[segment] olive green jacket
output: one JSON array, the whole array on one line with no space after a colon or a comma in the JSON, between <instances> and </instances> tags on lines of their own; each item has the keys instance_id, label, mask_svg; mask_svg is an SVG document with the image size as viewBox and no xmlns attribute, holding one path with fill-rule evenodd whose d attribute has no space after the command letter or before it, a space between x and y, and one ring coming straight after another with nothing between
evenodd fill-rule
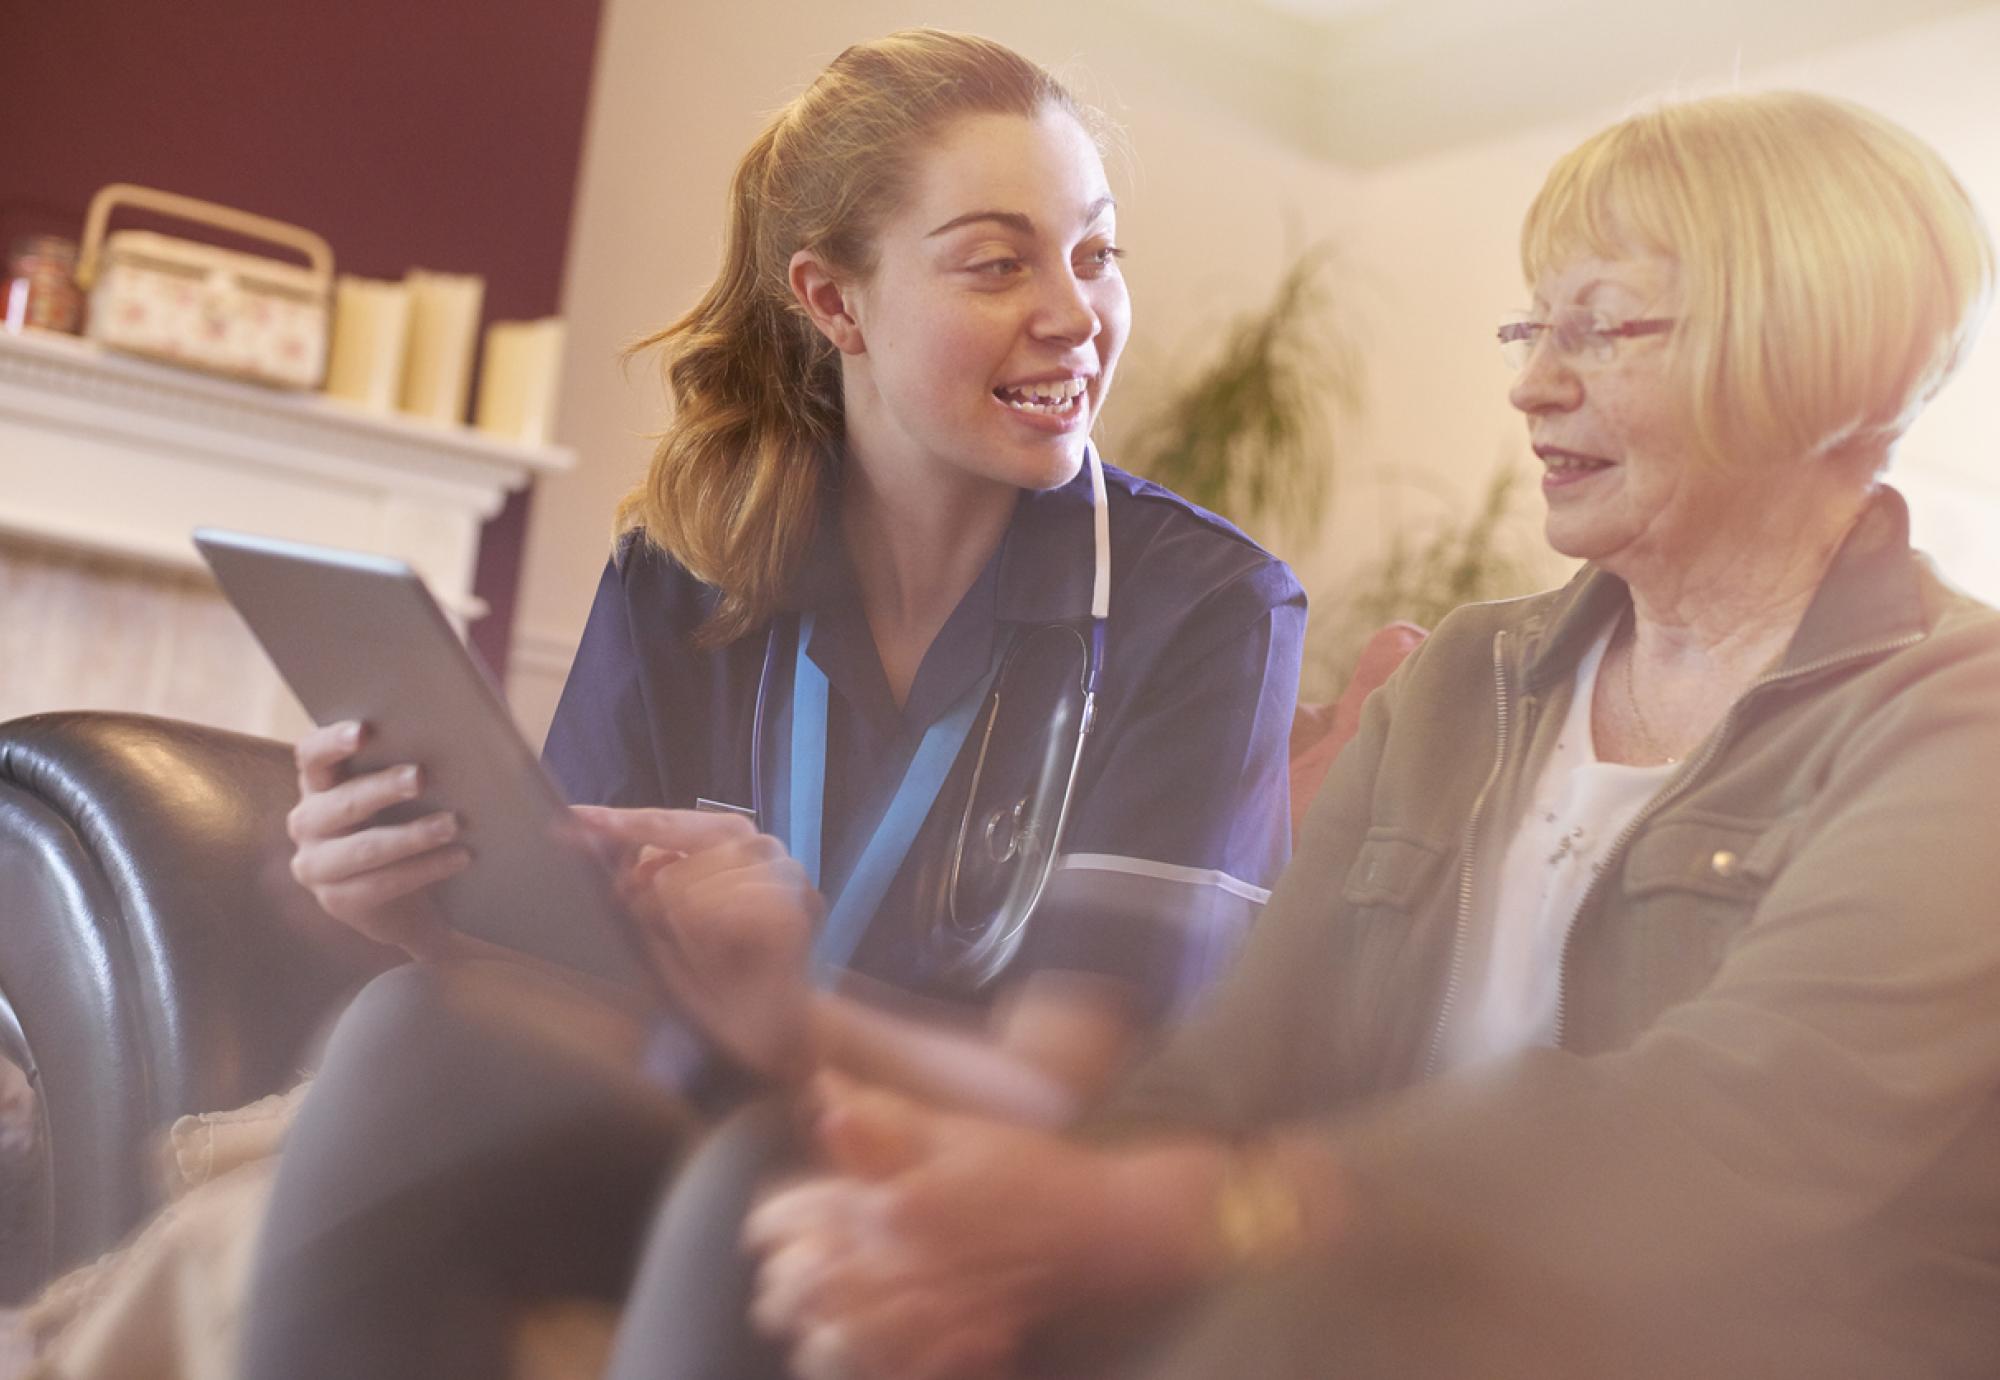
<instances>
[{"instance_id":1,"label":"olive green jacket","mask_svg":"<svg viewBox=\"0 0 2000 1380\"><path fill-rule=\"evenodd\" d=\"M1298 851L1233 974L1130 1082L1106 1114L1110 1127L1196 1127L1236 1135L1303 1123L1322 1132L1350 1174L1350 1222L1316 1299L1344 1354L1378 1356L1373 1373L1505 1373L1511 1356L1524 1374L1936 1375L2000 1374L2000 615L1949 589L1908 545L1903 501L1885 490L1842 548L1777 669L1760 678L1620 839L1575 917L1564 954L1559 1048L1533 1050L1475 1073L1436 1074L1441 1035L1465 973L1469 909L1564 718L1579 656L1629 601L1622 581L1589 568L1559 592L1456 611L1379 692L1308 816Z\"/></svg>"}]
</instances>

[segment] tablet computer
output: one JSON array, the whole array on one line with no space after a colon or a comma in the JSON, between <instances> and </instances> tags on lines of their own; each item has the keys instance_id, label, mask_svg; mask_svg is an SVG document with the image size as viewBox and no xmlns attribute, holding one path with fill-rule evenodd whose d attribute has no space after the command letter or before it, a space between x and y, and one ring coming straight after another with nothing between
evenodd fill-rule
<instances>
[{"instance_id":1,"label":"tablet computer","mask_svg":"<svg viewBox=\"0 0 2000 1380\"><path fill-rule=\"evenodd\" d=\"M634 925L615 898L609 867L566 833L567 803L521 735L486 672L464 645L418 575L402 561L204 527L193 540L228 597L315 723L362 720L370 730L351 768L361 773L405 762L424 769L423 796L384 814L391 821L448 809L458 816L473 865L439 885L439 902L450 925L468 935L666 1000Z\"/></svg>"}]
</instances>

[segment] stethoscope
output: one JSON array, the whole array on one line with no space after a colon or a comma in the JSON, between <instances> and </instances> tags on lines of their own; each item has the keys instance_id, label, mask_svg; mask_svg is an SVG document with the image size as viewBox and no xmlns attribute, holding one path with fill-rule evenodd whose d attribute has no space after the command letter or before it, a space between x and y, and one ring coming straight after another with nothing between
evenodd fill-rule
<instances>
[{"instance_id":1,"label":"stethoscope","mask_svg":"<svg viewBox=\"0 0 2000 1380\"><path fill-rule=\"evenodd\" d=\"M1096 703L1103 664L1110 591L1109 521L1103 469L1093 445L1085 444L1092 503L1094 572L1088 627L1066 622L1029 629L1003 645L987 673L927 727L895 792L834 896L814 949L814 971L824 982L846 967L894 878L913 849L920 860L917 902L929 914L918 922L927 962L946 983L976 990L992 982L1015 957L1054 869ZM801 616L795 644L790 747L781 795L787 806L782 830L788 848L820 885L828 686L824 674L807 654L813 627L810 613ZM766 640L752 717L751 794L760 828L773 829L774 816L766 807L767 699L785 637L776 619ZM956 821L931 819L933 806L954 772L962 778L965 801ZM1040 752L995 752L995 747L1026 735L1040 741ZM965 746L977 742L969 773L958 767Z\"/></svg>"}]
</instances>

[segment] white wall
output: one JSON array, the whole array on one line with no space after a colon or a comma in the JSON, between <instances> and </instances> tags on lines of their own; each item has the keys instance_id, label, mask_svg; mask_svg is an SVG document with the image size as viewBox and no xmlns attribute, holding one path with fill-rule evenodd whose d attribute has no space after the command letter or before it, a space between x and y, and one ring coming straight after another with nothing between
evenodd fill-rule
<instances>
[{"instance_id":1,"label":"white wall","mask_svg":"<svg viewBox=\"0 0 2000 1380\"><path fill-rule=\"evenodd\" d=\"M1083 5L1027 0L921 4L883 0L812 6L791 0L741 0L731 5L664 5L655 0L607 0L565 295L570 334L557 433L582 456L576 472L538 488L529 536L510 685L517 713L532 734L546 721L606 553L613 505L644 471L648 431L661 425L665 405L652 363L637 360L624 378L614 363L621 344L669 320L694 300L718 264L725 190L732 167L768 112L797 92L845 44L917 22L974 30L1008 43L1057 70L1130 133L1131 156L1111 160L1137 325L1106 420L1107 448L1114 458L1120 420L1139 415L1166 370L1201 348L1205 329L1269 291L1289 250L1319 236L1349 231L1351 175L1287 151L1138 60L1114 16Z\"/></svg>"}]
</instances>

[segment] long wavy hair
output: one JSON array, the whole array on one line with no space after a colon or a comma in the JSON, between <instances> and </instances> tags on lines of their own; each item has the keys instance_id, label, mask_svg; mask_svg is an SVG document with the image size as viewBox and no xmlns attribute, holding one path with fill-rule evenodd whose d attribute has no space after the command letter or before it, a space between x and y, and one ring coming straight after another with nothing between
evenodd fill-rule
<instances>
[{"instance_id":1,"label":"long wavy hair","mask_svg":"<svg viewBox=\"0 0 2000 1380\"><path fill-rule=\"evenodd\" d=\"M841 462L845 426L839 356L795 301L789 281L791 259L801 249L813 250L832 271L861 282L873 271L874 233L903 197L917 153L950 121L968 114L1037 115L1054 108L1096 132L1082 106L1049 72L1001 45L975 36L918 28L847 48L801 95L773 117L741 160L733 177L722 267L697 305L632 350L660 347L673 416L656 445L647 476L619 505L615 526L621 534L635 528L719 594L718 603L696 636L703 645L725 644L766 624L811 541L828 481Z\"/></svg>"}]
</instances>

